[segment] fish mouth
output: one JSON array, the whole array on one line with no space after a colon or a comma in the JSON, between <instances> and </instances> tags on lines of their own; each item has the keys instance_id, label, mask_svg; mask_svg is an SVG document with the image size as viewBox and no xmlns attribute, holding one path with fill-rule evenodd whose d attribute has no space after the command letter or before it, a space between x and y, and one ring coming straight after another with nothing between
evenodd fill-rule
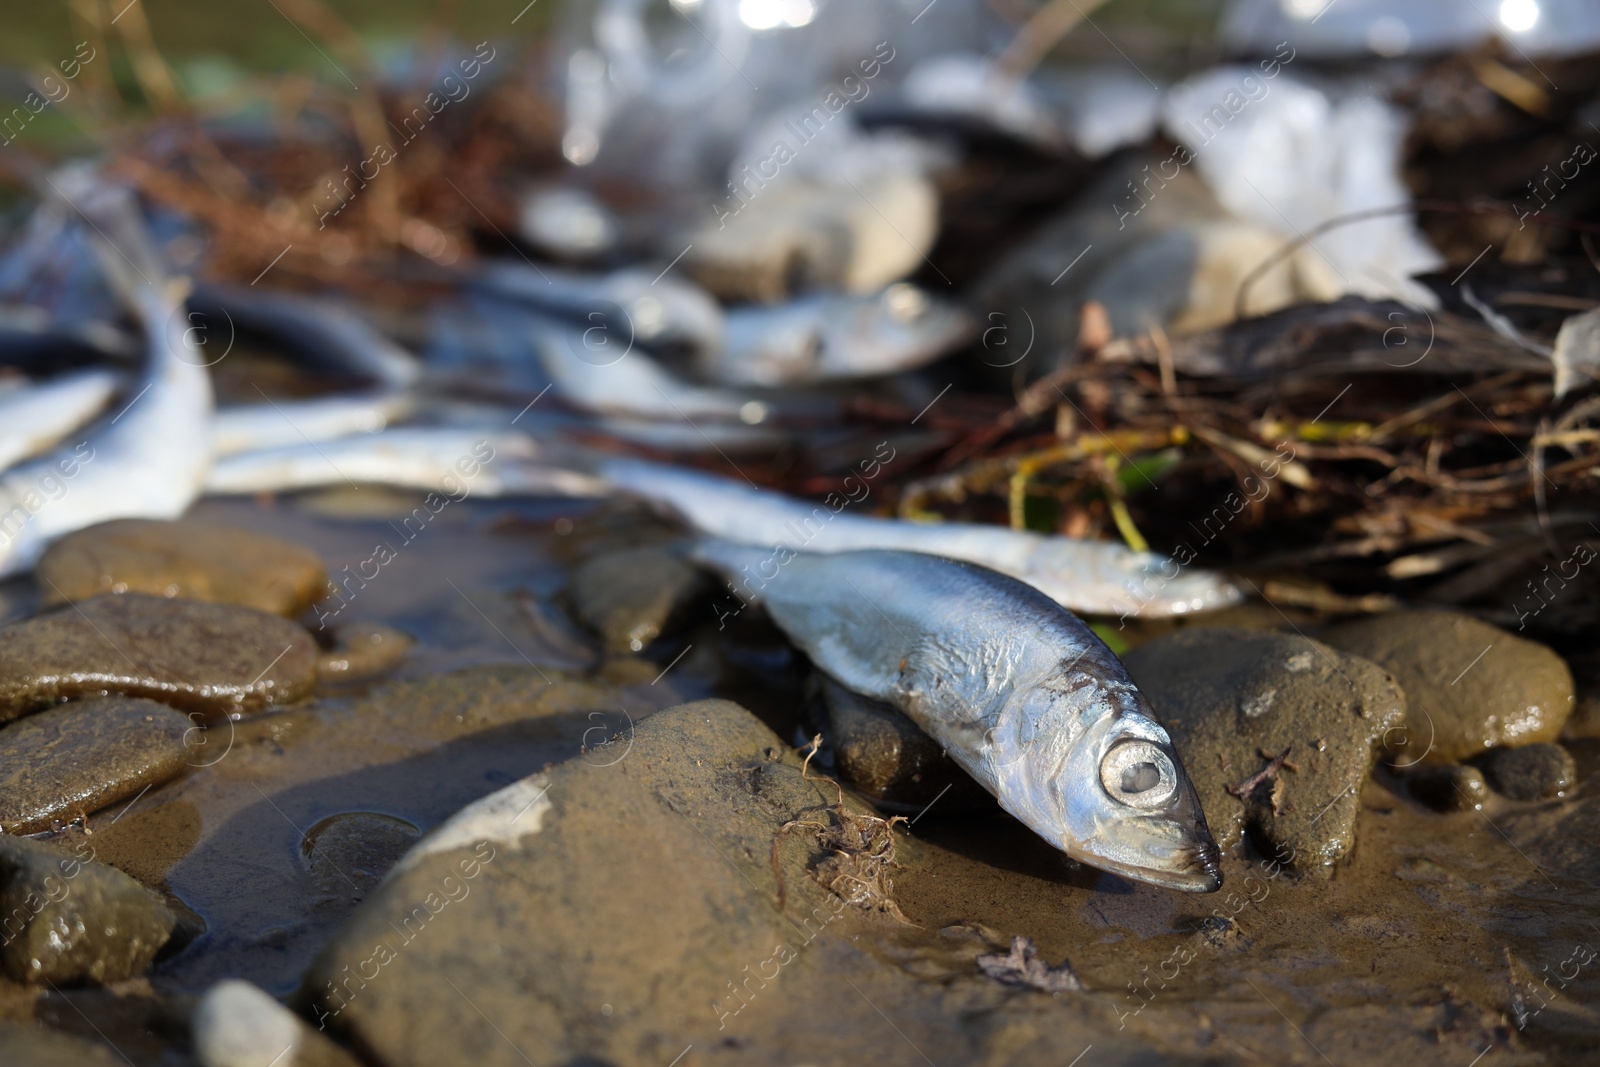
<instances>
[{"instance_id":1,"label":"fish mouth","mask_svg":"<svg viewBox=\"0 0 1600 1067\"><path fill-rule=\"evenodd\" d=\"M1209 893L1218 891L1224 883L1220 867L1220 852L1215 842L1208 841L1185 848L1179 854L1183 862L1172 868L1147 867L1099 858L1089 861L1093 865L1134 880L1184 892Z\"/></svg>"}]
</instances>

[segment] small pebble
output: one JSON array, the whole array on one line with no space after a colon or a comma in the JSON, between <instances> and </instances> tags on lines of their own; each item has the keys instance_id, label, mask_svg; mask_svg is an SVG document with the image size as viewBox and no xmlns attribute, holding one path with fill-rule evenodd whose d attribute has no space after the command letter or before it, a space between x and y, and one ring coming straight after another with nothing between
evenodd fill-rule
<instances>
[{"instance_id":1,"label":"small pebble","mask_svg":"<svg viewBox=\"0 0 1600 1067\"><path fill-rule=\"evenodd\" d=\"M211 987L202 997L193 1014L191 1028L195 1056L204 1067L355 1067L357 1061L260 988L241 979L226 979Z\"/></svg>"},{"instance_id":2,"label":"small pebble","mask_svg":"<svg viewBox=\"0 0 1600 1067\"><path fill-rule=\"evenodd\" d=\"M0 728L0 832L28 835L91 813L181 775L189 764L186 737L195 724L186 716L160 703L139 699L114 698L70 703Z\"/></svg>"},{"instance_id":3,"label":"small pebble","mask_svg":"<svg viewBox=\"0 0 1600 1067\"><path fill-rule=\"evenodd\" d=\"M1438 765L1423 764L1411 774L1408 782L1412 795L1421 802L1439 811L1466 811L1480 809L1489 795L1489 789L1482 773L1475 767L1460 764Z\"/></svg>"},{"instance_id":4,"label":"small pebble","mask_svg":"<svg viewBox=\"0 0 1600 1067\"><path fill-rule=\"evenodd\" d=\"M360 681L386 674L404 662L415 641L408 635L392 627L373 622L353 622L338 627L334 634L333 649L320 656L317 667L318 677L325 682L341 682Z\"/></svg>"},{"instance_id":5,"label":"small pebble","mask_svg":"<svg viewBox=\"0 0 1600 1067\"><path fill-rule=\"evenodd\" d=\"M1517 748L1495 750L1485 761L1489 779L1499 793L1513 800L1528 801L1564 796L1575 779L1575 766L1572 756L1561 745L1540 743Z\"/></svg>"}]
</instances>

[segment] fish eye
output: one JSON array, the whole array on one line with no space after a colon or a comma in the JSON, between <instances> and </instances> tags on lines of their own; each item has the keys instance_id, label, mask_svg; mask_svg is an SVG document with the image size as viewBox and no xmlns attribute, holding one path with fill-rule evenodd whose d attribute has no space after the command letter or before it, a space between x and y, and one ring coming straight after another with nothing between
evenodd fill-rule
<instances>
[{"instance_id":1,"label":"fish eye","mask_svg":"<svg viewBox=\"0 0 1600 1067\"><path fill-rule=\"evenodd\" d=\"M1125 740L1112 747L1102 760L1100 771L1103 789L1114 799L1135 808L1150 809L1160 807L1170 800L1177 788L1176 770L1169 756L1153 743L1142 739Z\"/></svg>"}]
</instances>

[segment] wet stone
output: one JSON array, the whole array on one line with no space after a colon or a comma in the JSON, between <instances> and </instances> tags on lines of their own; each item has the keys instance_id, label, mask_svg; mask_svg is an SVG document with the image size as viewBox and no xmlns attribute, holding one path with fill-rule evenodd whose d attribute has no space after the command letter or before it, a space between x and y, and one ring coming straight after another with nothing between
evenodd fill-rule
<instances>
[{"instance_id":1,"label":"wet stone","mask_svg":"<svg viewBox=\"0 0 1600 1067\"><path fill-rule=\"evenodd\" d=\"M824 825L836 793L824 783L804 781L796 757L752 714L726 701L703 701L658 712L638 724L626 759L602 766L575 759L517 782L468 806L421 839L313 964L305 984L314 1018L388 1067L467 1062L485 1067L539 1063L669 1064L688 1044L738 1038L741 1063L850 1062L851 1026L821 1031L800 1019L810 998L836 988L855 923L893 922L824 888L814 870L828 855L808 825L777 833L793 819ZM899 986L884 993L881 982L913 979L864 976L858 961L852 973L893 1009ZM759 969L767 979L751 979L742 1002L733 991ZM481 1022L492 1018L504 1038Z\"/></svg>"},{"instance_id":2,"label":"wet stone","mask_svg":"<svg viewBox=\"0 0 1600 1067\"><path fill-rule=\"evenodd\" d=\"M599 554L580 565L573 576L570 592L575 611L582 622L601 637L609 652L638 653L666 630L673 619L698 597L707 584L703 574L673 551L661 546L646 546Z\"/></svg>"},{"instance_id":3,"label":"wet stone","mask_svg":"<svg viewBox=\"0 0 1600 1067\"><path fill-rule=\"evenodd\" d=\"M0 832L28 835L91 813L183 774L190 760L185 738L195 724L185 715L155 701L115 698L77 702L42 712L0 728Z\"/></svg>"},{"instance_id":4,"label":"wet stone","mask_svg":"<svg viewBox=\"0 0 1600 1067\"><path fill-rule=\"evenodd\" d=\"M1223 628L1192 627L1137 647L1124 657L1131 675L1170 734L1185 769L1196 787L1209 826L1222 848L1237 845L1248 828L1280 862L1299 870L1326 870L1352 848L1361 788L1376 758L1377 743L1404 719L1405 696L1378 666L1303 637Z\"/></svg>"},{"instance_id":5,"label":"wet stone","mask_svg":"<svg viewBox=\"0 0 1600 1067\"><path fill-rule=\"evenodd\" d=\"M1574 682L1565 661L1548 648L1466 615L1444 611L1417 611L1385 615L1331 627L1320 636L1325 643L1373 661L1392 673L1406 693L1408 710L1404 728L1386 741L1402 762L1453 762L1469 759L1497 746L1511 747L1556 740L1573 708Z\"/></svg>"},{"instance_id":6,"label":"wet stone","mask_svg":"<svg viewBox=\"0 0 1600 1067\"><path fill-rule=\"evenodd\" d=\"M943 811L994 805L994 800L948 757L939 744L894 708L853 693L824 676L820 683L828 717L828 736L840 776L888 810L921 811L937 799Z\"/></svg>"},{"instance_id":7,"label":"wet stone","mask_svg":"<svg viewBox=\"0 0 1600 1067\"><path fill-rule=\"evenodd\" d=\"M1493 752L1484 761L1488 776L1496 791L1513 800L1528 801L1564 796L1575 780L1575 766L1572 756L1558 744L1538 743L1512 749L1500 749Z\"/></svg>"},{"instance_id":8,"label":"wet stone","mask_svg":"<svg viewBox=\"0 0 1600 1067\"><path fill-rule=\"evenodd\" d=\"M72 852L28 838L0 836L0 916L4 916L5 939L0 944L0 966L11 980L27 983L112 983L143 973L180 924L178 917L157 894L121 872L94 861L92 848Z\"/></svg>"},{"instance_id":9,"label":"wet stone","mask_svg":"<svg viewBox=\"0 0 1600 1067\"><path fill-rule=\"evenodd\" d=\"M111 693L156 699L181 710L211 716L257 711L272 704L292 702L311 693L318 655L315 643L303 628L283 618L248 608L131 594L94 597L75 605L0 628L0 722L43 709L63 700Z\"/></svg>"},{"instance_id":10,"label":"wet stone","mask_svg":"<svg viewBox=\"0 0 1600 1067\"><path fill-rule=\"evenodd\" d=\"M317 668L320 681L331 683L364 681L390 672L404 662L415 642L410 636L392 627L372 622L353 622L338 627L334 634L332 649L319 657Z\"/></svg>"},{"instance_id":11,"label":"wet stone","mask_svg":"<svg viewBox=\"0 0 1600 1067\"><path fill-rule=\"evenodd\" d=\"M202 1067L356 1067L360 1061L311 1027L260 988L242 980L227 979L210 988L196 1006L191 1025L194 1052Z\"/></svg>"},{"instance_id":12,"label":"wet stone","mask_svg":"<svg viewBox=\"0 0 1600 1067\"><path fill-rule=\"evenodd\" d=\"M285 616L298 615L324 594L328 579L320 558L308 549L253 530L184 520L168 521L125 519L103 523L69 535L50 547L38 563L36 579L46 606L74 603L104 593L140 593L238 605Z\"/></svg>"},{"instance_id":13,"label":"wet stone","mask_svg":"<svg viewBox=\"0 0 1600 1067\"><path fill-rule=\"evenodd\" d=\"M1489 789L1483 774L1475 767L1459 764L1437 765L1424 764L1416 768L1408 779L1409 790L1417 800L1439 811L1466 811L1480 809L1489 796Z\"/></svg>"}]
</instances>

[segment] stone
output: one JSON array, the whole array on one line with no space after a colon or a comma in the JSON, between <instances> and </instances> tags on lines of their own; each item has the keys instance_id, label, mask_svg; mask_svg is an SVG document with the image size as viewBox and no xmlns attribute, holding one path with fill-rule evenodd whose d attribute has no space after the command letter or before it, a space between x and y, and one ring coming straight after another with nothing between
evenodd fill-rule
<instances>
[{"instance_id":1,"label":"stone","mask_svg":"<svg viewBox=\"0 0 1600 1067\"><path fill-rule=\"evenodd\" d=\"M577 618L601 637L609 652L638 653L668 629L670 622L697 599L708 585L702 572L684 561L680 555L664 546L646 546L599 554L582 563L573 575L570 592Z\"/></svg>"},{"instance_id":2,"label":"stone","mask_svg":"<svg viewBox=\"0 0 1600 1067\"><path fill-rule=\"evenodd\" d=\"M1495 750L1484 760L1490 782L1499 793L1513 800L1528 801L1564 796L1576 780L1575 764L1571 755L1560 744L1536 743L1516 748Z\"/></svg>"},{"instance_id":3,"label":"stone","mask_svg":"<svg viewBox=\"0 0 1600 1067\"><path fill-rule=\"evenodd\" d=\"M191 1023L194 1052L203 1067L358 1067L359 1061L351 1054L336 1045L258 987L238 979L226 979L209 988L196 1006Z\"/></svg>"},{"instance_id":4,"label":"stone","mask_svg":"<svg viewBox=\"0 0 1600 1067\"><path fill-rule=\"evenodd\" d=\"M140 593L238 605L285 616L298 615L324 594L328 579L320 558L307 548L253 530L188 520L119 519L89 527L62 538L45 552L34 572L46 607L74 603L104 593Z\"/></svg>"},{"instance_id":5,"label":"stone","mask_svg":"<svg viewBox=\"0 0 1600 1067\"><path fill-rule=\"evenodd\" d=\"M101 596L0 628L0 722L43 709L64 700L113 693L159 700L181 710L211 717L258 711L272 704L293 702L309 694L316 678L317 647L304 628L280 617L244 607L130 594Z\"/></svg>"},{"instance_id":6,"label":"stone","mask_svg":"<svg viewBox=\"0 0 1600 1067\"><path fill-rule=\"evenodd\" d=\"M327 683L366 681L390 672L403 663L416 642L408 635L392 627L372 622L354 622L338 626L334 632L333 649L321 655L317 665L318 679Z\"/></svg>"},{"instance_id":7,"label":"stone","mask_svg":"<svg viewBox=\"0 0 1600 1067\"><path fill-rule=\"evenodd\" d=\"M794 1062L799 1034L778 1038L759 1013L794 1012L787 993L836 988L851 939L825 933L855 921L893 923L880 912L853 907L807 870L830 858L818 831L791 820L826 826L837 793L825 781L803 779L798 759L754 715L726 701L703 701L661 711L638 724L628 756L601 766L577 759L526 778L470 805L422 838L326 948L306 978L311 1015L388 1067L461 1062L489 1067L535 1063L669 1064L686 1046L739 1034L766 1044L765 1053L741 1053L740 1062ZM840 1037L805 1038L815 1062L841 1062ZM863 825L886 827L848 799L843 811Z\"/></svg>"},{"instance_id":8,"label":"stone","mask_svg":"<svg viewBox=\"0 0 1600 1067\"><path fill-rule=\"evenodd\" d=\"M113 698L75 702L27 717L0 729L0 831L12 834L29 834L51 829L55 823L91 813L183 774L190 760L186 737L194 725L188 717L162 704L143 699Z\"/></svg>"},{"instance_id":9,"label":"stone","mask_svg":"<svg viewBox=\"0 0 1600 1067\"><path fill-rule=\"evenodd\" d=\"M0 967L11 980L31 984L114 983L142 973L177 930L179 918L160 896L123 873L93 860L93 849L71 853L47 843L0 834Z\"/></svg>"},{"instance_id":10,"label":"stone","mask_svg":"<svg viewBox=\"0 0 1600 1067\"><path fill-rule=\"evenodd\" d=\"M0 1063L17 1067L124 1067L125 1062L109 1048L38 1026L0 1023Z\"/></svg>"},{"instance_id":11,"label":"stone","mask_svg":"<svg viewBox=\"0 0 1600 1067\"><path fill-rule=\"evenodd\" d=\"M1352 848L1360 795L1384 735L1403 721L1406 698L1392 678L1376 665L1301 636L1194 626L1137 647L1124 656L1129 672L1166 728L1197 791L1211 831L1222 848L1238 845L1249 829L1280 862L1299 870L1326 871Z\"/></svg>"},{"instance_id":12,"label":"stone","mask_svg":"<svg viewBox=\"0 0 1600 1067\"><path fill-rule=\"evenodd\" d=\"M944 811L994 806L995 802L945 752L937 742L894 708L858 695L823 676L821 686L829 721L828 736L840 776L887 810L920 812L937 800Z\"/></svg>"},{"instance_id":13,"label":"stone","mask_svg":"<svg viewBox=\"0 0 1600 1067\"><path fill-rule=\"evenodd\" d=\"M1406 693L1408 710L1404 729L1386 741L1401 763L1463 761L1496 747L1555 741L1573 708L1574 682L1566 663L1552 650L1467 615L1446 611L1416 611L1383 615L1330 627L1320 638L1328 645L1374 661L1392 673Z\"/></svg>"},{"instance_id":14,"label":"stone","mask_svg":"<svg viewBox=\"0 0 1600 1067\"><path fill-rule=\"evenodd\" d=\"M1489 794L1489 788L1481 771L1469 765L1455 764L1440 765L1424 764L1415 769L1406 780L1414 798L1439 811L1465 811L1481 809Z\"/></svg>"}]
</instances>

